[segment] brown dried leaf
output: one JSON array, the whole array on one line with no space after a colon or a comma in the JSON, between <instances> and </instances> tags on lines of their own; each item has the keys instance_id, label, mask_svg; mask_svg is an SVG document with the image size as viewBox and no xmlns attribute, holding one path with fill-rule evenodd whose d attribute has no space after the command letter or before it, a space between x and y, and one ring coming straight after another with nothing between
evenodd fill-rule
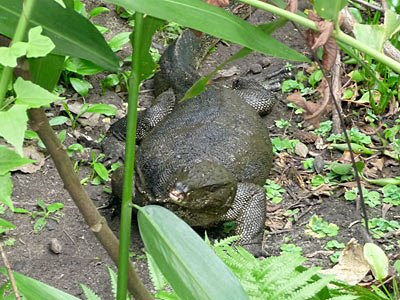
<instances>
[{"instance_id":1,"label":"brown dried leaf","mask_svg":"<svg viewBox=\"0 0 400 300\"><path fill-rule=\"evenodd\" d=\"M325 44L323 48L322 67L326 70L330 70L335 62L336 57L339 49L335 40L331 38L329 38Z\"/></svg>"},{"instance_id":2,"label":"brown dried leaf","mask_svg":"<svg viewBox=\"0 0 400 300\"><path fill-rule=\"evenodd\" d=\"M326 274L331 274L336 276L336 279L346 282L351 285L354 285L360 282L366 275L370 271L370 267L368 263L365 259L363 255L363 248L353 237L346 246L339 258L339 263L332 268L326 270L322 270L321 273Z\"/></svg>"},{"instance_id":3,"label":"brown dried leaf","mask_svg":"<svg viewBox=\"0 0 400 300\"><path fill-rule=\"evenodd\" d=\"M295 147L295 154L301 157L305 158L307 155L309 151L308 147L303 143L302 142L298 142Z\"/></svg>"},{"instance_id":4,"label":"brown dried leaf","mask_svg":"<svg viewBox=\"0 0 400 300\"><path fill-rule=\"evenodd\" d=\"M293 13L296 13L298 9L298 0L289 0L288 4L287 5L286 10Z\"/></svg>"},{"instance_id":5,"label":"brown dried leaf","mask_svg":"<svg viewBox=\"0 0 400 300\"><path fill-rule=\"evenodd\" d=\"M215 6L221 7L225 7L229 4L229 0L207 0L207 4L208 3Z\"/></svg>"},{"instance_id":6,"label":"brown dried leaf","mask_svg":"<svg viewBox=\"0 0 400 300\"><path fill-rule=\"evenodd\" d=\"M40 152L38 150L35 146L30 146L23 148L24 157L29 158L36 161L35 163L32 163L24 165L15 170L19 170L24 173L34 173L41 169L41 168L44 164L45 160L45 156Z\"/></svg>"},{"instance_id":7,"label":"brown dried leaf","mask_svg":"<svg viewBox=\"0 0 400 300\"><path fill-rule=\"evenodd\" d=\"M227 69L220 70L214 78L215 79L230 77L234 75L235 75L239 74L239 70L238 67L234 66Z\"/></svg>"}]
</instances>

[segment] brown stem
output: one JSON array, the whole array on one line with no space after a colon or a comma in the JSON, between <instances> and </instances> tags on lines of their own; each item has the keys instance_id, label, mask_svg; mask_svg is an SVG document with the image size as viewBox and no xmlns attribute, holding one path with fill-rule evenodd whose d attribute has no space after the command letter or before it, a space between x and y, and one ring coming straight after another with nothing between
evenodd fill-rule
<instances>
[{"instance_id":1,"label":"brown stem","mask_svg":"<svg viewBox=\"0 0 400 300\"><path fill-rule=\"evenodd\" d=\"M119 241L109 227L105 219L99 213L96 207L88 196L83 188L63 145L62 145L49 124L43 109L38 108L28 110L29 121L32 127L38 134L40 138L43 142L53 161L64 184L65 188L69 193L85 220L91 230L113 260L116 265L118 262L118 253ZM130 262L129 271L129 277L128 286L129 290L136 299L153 299L142 283L132 264Z\"/></svg>"},{"instance_id":2,"label":"brown stem","mask_svg":"<svg viewBox=\"0 0 400 300\"><path fill-rule=\"evenodd\" d=\"M339 50L338 52L335 61L332 67L332 85L333 95L335 96L340 112L342 114L341 97L339 97L340 93L341 85L340 87L341 81L340 70L341 58ZM339 113L333 106L332 113L332 123L333 121L332 129L333 134L337 134L341 133L341 127ZM329 95L329 91L328 89L328 93Z\"/></svg>"},{"instance_id":3,"label":"brown stem","mask_svg":"<svg viewBox=\"0 0 400 300\"><path fill-rule=\"evenodd\" d=\"M14 292L15 298L16 300L20 300L21 299L19 295L18 291L13 274L12 270L6 255L0 242L0 250L3 262L7 270L8 275L12 288Z\"/></svg>"}]
</instances>

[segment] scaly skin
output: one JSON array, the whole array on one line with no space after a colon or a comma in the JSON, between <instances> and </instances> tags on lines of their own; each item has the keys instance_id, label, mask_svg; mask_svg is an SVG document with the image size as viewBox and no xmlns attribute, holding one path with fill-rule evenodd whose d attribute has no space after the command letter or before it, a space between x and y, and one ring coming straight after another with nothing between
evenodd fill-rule
<instances>
[{"instance_id":1,"label":"scaly skin","mask_svg":"<svg viewBox=\"0 0 400 300\"><path fill-rule=\"evenodd\" d=\"M193 67L198 39L190 32L185 32L175 43L169 46L163 55L160 63L161 71L156 77L157 91L163 100L159 100L154 104L169 110L150 109L142 119L158 121L154 128L147 127L137 151L137 165L136 186L139 192L137 200L141 205L158 203L170 209L192 226L208 227L225 220L235 220L237 224L236 234L241 237L238 243L256 255L260 255L266 211L265 196L262 186L270 171L273 154L268 132L259 114L269 113L275 99L258 84L242 80L235 83L234 90L216 86L209 86L203 93L196 97L175 105L172 111L169 104L175 100L168 89L172 88L176 99L180 99L190 86L199 76ZM106 148L118 148L115 143L125 136L124 121L118 121L111 129L108 137L112 144ZM113 194L119 197L122 193L122 170L115 171L112 181ZM168 98L165 93L170 93ZM142 126L139 121L138 127Z\"/></svg>"}]
</instances>

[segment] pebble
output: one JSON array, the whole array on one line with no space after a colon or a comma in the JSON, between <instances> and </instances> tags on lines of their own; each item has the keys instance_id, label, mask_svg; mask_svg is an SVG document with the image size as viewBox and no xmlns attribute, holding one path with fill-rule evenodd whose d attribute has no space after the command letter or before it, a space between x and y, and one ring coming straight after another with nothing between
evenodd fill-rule
<instances>
[{"instance_id":1,"label":"pebble","mask_svg":"<svg viewBox=\"0 0 400 300\"><path fill-rule=\"evenodd\" d=\"M53 253L58 254L60 254L62 251L62 246L60 242L59 243L58 239L54 238L52 240L51 238L50 245L50 249Z\"/></svg>"},{"instance_id":2,"label":"pebble","mask_svg":"<svg viewBox=\"0 0 400 300\"><path fill-rule=\"evenodd\" d=\"M261 73L263 68L262 67L260 64L255 63L250 65L250 70L253 74L257 74Z\"/></svg>"},{"instance_id":3,"label":"pebble","mask_svg":"<svg viewBox=\"0 0 400 300\"><path fill-rule=\"evenodd\" d=\"M261 59L259 63L261 64L262 68L265 68L271 65L271 61L270 58L265 57Z\"/></svg>"}]
</instances>

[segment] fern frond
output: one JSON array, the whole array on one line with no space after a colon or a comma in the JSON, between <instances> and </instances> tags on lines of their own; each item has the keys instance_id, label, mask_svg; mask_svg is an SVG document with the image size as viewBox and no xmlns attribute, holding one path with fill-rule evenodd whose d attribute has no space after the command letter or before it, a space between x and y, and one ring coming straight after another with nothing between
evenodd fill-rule
<instances>
[{"instance_id":1,"label":"fern frond","mask_svg":"<svg viewBox=\"0 0 400 300\"><path fill-rule=\"evenodd\" d=\"M325 276L320 279L310 284L305 285L305 286L298 291L294 292L291 296L286 298L288 300L305 300L309 299L313 297L321 290L325 287L326 287L328 283L334 279L334 276Z\"/></svg>"},{"instance_id":2,"label":"fern frond","mask_svg":"<svg viewBox=\"0 0 400 300\"><path fill-rule=\"evenodd\" d=\"M240 236L231 236L220 240L216 240L213 245L214 249L216 248L228 246L231 246L232 244L240 239Z\"/></svg>"},{"instance_id":3,"label":"fern frond","mask_svg":"<svg viewBox=\"0 0 400 300\"><path fill-rule=\"evenodd\" d=\"M110 279L111 288L113 296L113 299L116 299L117 291L117 275L109 266L108 268L107 266Z\"/></svg>"},{"instance_id":4,"label":"fern frond","mask_svg":"<svg viewBox=\"0 0 400 300\"><path fill-rule=\"evenodd\" d=\"M334 297L327 299L330 300L351 300L362 299L357 296L351 295L343 295L341 296Z\"/></svg>"},{"instance_id":5,"label":"fern frond","mask_svg":"<svg viewBox=\"0 0 400 300\"><path fill-rule=\"evenodd\" d=\"M94 291L87 286L83 284L80 284L81 287L84 293L86 299L89 300L101 300L101 298L94 293Z\"/></svg>"},{"instance_id":6,"label":"fern frond","mask_svg":"<svg viewBox=\"0 0 400 300\"><path fill-rule=\"evenodd\" d=\"M294 274L291 278L275 288L274 293L274 295L278 298L284 295L289 295L301 287L307 285L313 276L317 274L320 269L315 267L316 268L311 268L303 272L298 272Z\"/></svg>"}]
</instances>

